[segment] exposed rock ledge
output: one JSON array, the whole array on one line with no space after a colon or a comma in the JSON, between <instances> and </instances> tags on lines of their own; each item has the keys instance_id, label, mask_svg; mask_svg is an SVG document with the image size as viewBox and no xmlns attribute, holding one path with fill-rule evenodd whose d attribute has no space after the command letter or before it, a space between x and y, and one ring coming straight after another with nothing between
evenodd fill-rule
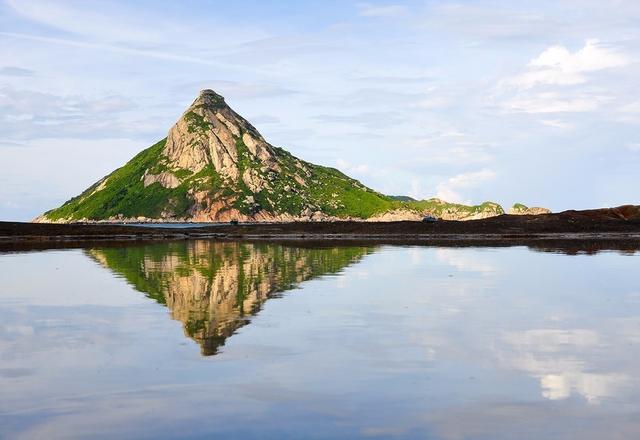
<instances>
[{"instance_id":1,"label":"exposed rock ledge","mask_svg":"<svg viewBox=\"0 0 640 440\"><path fill-rule=\"evenodd\" d=\"M143 176L143 180L144 188L156 182L160 183L163 187L168 188L175 188L180 185L180 181L173 173L166 171L159 174L149 174L145 173Z\"/></svg>"}]
</instances>

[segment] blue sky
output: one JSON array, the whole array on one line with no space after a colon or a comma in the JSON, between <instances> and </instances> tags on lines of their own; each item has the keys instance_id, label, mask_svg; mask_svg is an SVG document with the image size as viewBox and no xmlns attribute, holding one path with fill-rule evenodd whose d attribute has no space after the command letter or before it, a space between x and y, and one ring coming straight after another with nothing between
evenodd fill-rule
<instances>
[{"instance_id":1,"label":"blue sky","mask_svg":"<svg viewBox=\"0 0 640 440\"><path fill-rule=\"evenodd\" d=\"M563 0L530 2L506 1L269 1L204 2L3 0L0 4L0 193L0 220L26 220L62 203L161 138L203 87L222 93L233 108L252 122L268 141L310 161L339 168L381 192L477 203L490 199L507 206L517 201L558 210L638 203L640 159L640 25L640 2L632 1Z\"/></svg>"}]
</instances>

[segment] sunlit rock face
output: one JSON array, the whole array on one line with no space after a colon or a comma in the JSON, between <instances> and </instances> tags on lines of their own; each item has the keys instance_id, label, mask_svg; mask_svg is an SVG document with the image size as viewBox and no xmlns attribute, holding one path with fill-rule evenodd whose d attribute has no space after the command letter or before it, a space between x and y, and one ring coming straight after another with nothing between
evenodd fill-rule
<instances>
[{"instance_id":1,"label":"sunlit rock face","mask_svg":"<svg viewBox=\"0 0 640 440\"><path fill-rule=\"evenodd\" d=\"M102 265L125 278L133 287L170 308L172 318L183 323L185 334L200 344L202 355L213 355L238 328L248 323L252 315L256 314L267 299L293 288L303 281L327 274L336 274L349 265L358 261L373 249L365 247L316 248L301 248L269 244L225 243L205 241L157 244L137 247L93 249L86 252Z\"/></svg>"},{"instance_id":2,"label":"sunlit rock face","mask_svg":"<svg viewBox=\"0 0 640 440\"><path fill-rule=\"evenodd\" d=\"M252 125L226 105L223 97L210 90L203 90L198 97L169 132L163 154L167 159L167 163L174 165L178 168L198 173L208 165L212 165L214 169L221 177L236 180L241 176L241 170L242 153L238 147L240 139L252 160L259 161L267 167L280 171L275 152ZM244 184L251 185L250 179L243 175ZM267 182L259 179L260 186Z\"/></svg>"}]
</instances>

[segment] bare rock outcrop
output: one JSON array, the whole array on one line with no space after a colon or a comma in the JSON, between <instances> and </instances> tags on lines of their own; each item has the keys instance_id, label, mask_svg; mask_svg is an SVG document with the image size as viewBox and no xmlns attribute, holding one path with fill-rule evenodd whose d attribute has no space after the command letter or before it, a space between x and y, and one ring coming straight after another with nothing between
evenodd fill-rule
<instances>
[{"instance_id":1,"label":"bare rock outcrop","mask_svg":"<svg viewBox=\"0 0 640 440\"><path fill-rule=\"evenodd\" d=\"M143 177L143 185L146 187L156 182L166 188L175 188L180 185L180 181L175 175L170 172L163 172L159 174L145 174Z\"/></svg>"}]
</instances>

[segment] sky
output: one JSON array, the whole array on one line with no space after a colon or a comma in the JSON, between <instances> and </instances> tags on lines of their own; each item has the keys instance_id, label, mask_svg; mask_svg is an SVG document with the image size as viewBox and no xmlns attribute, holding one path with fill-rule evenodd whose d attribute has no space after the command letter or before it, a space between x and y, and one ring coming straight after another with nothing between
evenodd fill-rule
<instances>
[{"instance_id":1,"label":"sky","mask_svg":"<svg viewBox=\"0 0 640 440\"><path fill-rule=\"evenodd\" d=\"M383 193L477 204L490 199L507 207L516 202L560 210L639 204L640 149L640 2L632 0L453 1L246 0L224 1L96 1L0 0L0 220L28 220L66 201L161 138L204 87L220 92L234 109L254 124L269 143L286 149L304 160L337 168Z\"/></svg>"}]
</instances>

